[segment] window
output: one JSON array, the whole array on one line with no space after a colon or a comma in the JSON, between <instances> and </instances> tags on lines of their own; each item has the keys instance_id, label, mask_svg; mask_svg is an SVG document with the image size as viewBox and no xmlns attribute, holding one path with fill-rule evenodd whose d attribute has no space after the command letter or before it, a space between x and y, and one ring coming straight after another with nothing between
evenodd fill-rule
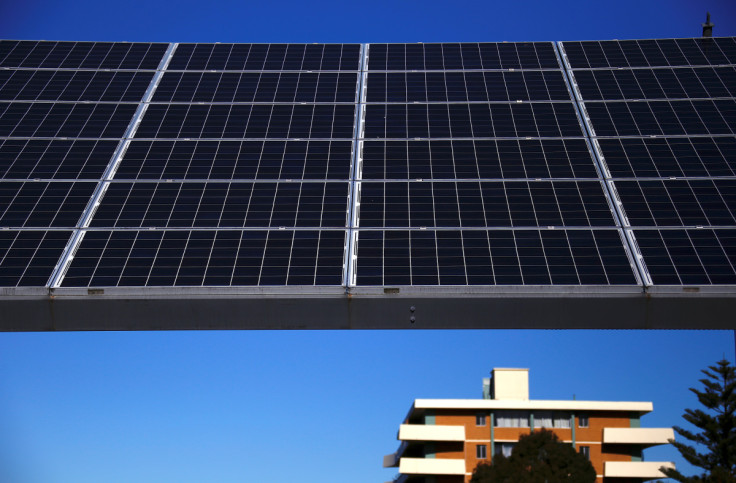
<instances>
[{"instance_id":1,"label":"window","mask_svg":"<svg viewBox=\"0 0 736 483\"><path fill-rule=\"evenodd\" d=\"M539 411L534 413L534 419L535 427L552 428L571 428L571 417L570 413L564 412Z\"/></svg>"},{"instance_id":2,"label":"window","mask_svg":"<svg viewBox=\"0 0 736 483\"><path fill-rule=\"evenodd\" d=\"M535 427L546 428L553 428L552 419L552 411L539 411L534 413L534 421Z\"/></svg>"},{"instance_id":3,"label":"window","mask_svg":"<svg viewBox=\"0 0 736 483\"><path fill-rule=\"evenodd\" d=\"M525 411L499 411L496 413L495 424L496 427L529 427L529 413Z\"/></svg>"},{"instance_id":4,"label":"window","mask_svg":"<svg viewBox=\"0 0 736 483\"><path fill-rule=\"evenodd\" d=\"M580 428L587 428L589 425L588 415L579 415L578 418L578 423Z\"/></svg>"},{"instance_id":5,"label":"window","mask_svg":"<svg viewBox=\"0 0 736 483\"><path fill-rule=\"evenodd\" d=\"M495 455L502 455L507 458L511 456L515 443L496 443L494 451Z\"/></svg>"},{"instance_id":6,"label":"window","mask_svg":"<svg viewBox=\"0 0 736 483\"><path fill-rule=\"evenodd\" d=\"M590 447L588 446L580 446L579 449L579 453L586 457L586 459L590 460Z\"/></svg>"},{"instance_id":7,"label":"window","mask_svg":"<svg viewBox=\"0 0 736 483\"><path fill-rule=\"evenodd\" d=\"M485 426L486 424L486 418L485 414L482 414L480 413L476 415L476 426Z\"/></svg>"},{"instance_id":8,"label":"window","mask_svg":"<svg viewBox=\"0 0 736 483\"><path fill-rule=\"evenodd\" d=\"M487 457L486 449L486 445L476 445L476 458L479 459L486 459Z\"/></svg>"},{"instance_id":9,"label":"window","mask_svg":"<svg viewBox=\"0 0 736 483\"><path fill-rule=\"evenodd\" d=\"M558 428L567 428L567 429L571 428L571 417L570 413L560 412L562 413L555 413L553 423L553 427Z\"/></svg>"}]
</instances>

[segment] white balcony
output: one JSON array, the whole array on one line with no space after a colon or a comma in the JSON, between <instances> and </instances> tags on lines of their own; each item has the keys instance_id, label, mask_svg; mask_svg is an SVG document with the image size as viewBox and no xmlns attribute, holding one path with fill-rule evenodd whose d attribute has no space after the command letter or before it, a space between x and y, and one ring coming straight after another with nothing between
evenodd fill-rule
<instances>
[{"instance_id":1,"label":"white balcony","mask_svg":"<svg viewBox=\"0 0 736 483\"><path fill-rule=\"evenodd\" d=\"M419 475L465 475L465 461L461 459L412 458L400 458L399 472L402 474Z\"/></svg>"},{"instance_id":2,"label":"white balcony","mask_svg":"<svg viewBox=\"0 0 736 483\"><path fill-rule=\"evenodd\" d=\"M662 478L666 476L660 470L661 467L674 468L674 463L670 462L610 462L605 462L604 471L604 477L609 478L613 478L617 477L624 478L636 478L649 479Z\"/></svg>"},{"instance_id":3,"label":"white balcony","mask_svg":"<svg viewBox=\"0 0 736 483\"><path fill-rule=\"evenodd\" d=\"M419 425L401 425L399 429L398 439L402 441L450 441L463 442L465 439L465 430L464 426Z\"/></svg>"},{"instance_id":4,"label":"white balcony","mask_svg":"<svg viewBox=\"0 0 736 483\"><path fill-rule=\"evenodd\" d=\"M604 428L603 433L603 444L633 444L647 446L651 446L663 444L668 444L669 440L674 438L674 432L672 428Z\"/></svg>"}]
</instances>

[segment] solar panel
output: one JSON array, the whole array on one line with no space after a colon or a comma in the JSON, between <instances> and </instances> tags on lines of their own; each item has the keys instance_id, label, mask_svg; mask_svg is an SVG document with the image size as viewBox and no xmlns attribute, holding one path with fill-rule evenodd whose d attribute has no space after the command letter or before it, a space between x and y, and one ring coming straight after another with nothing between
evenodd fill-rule
<instances>
[{"instance_id":1,"label":"solar panel","mask_svg":"<svg viewBox=\"0 0 736 483\"><path fill-rule=\"evenodd\" d=\"M383 231L360 230L357 285L584 285L624 285L637 283L617 230L449 230L417 231L396 230Z\"/></svg>"},{"instance_id":2,"label":"solar panel","mask_svg":"<svg viewBox=\"0 0 736 483\"><path fill-rule=\"evenodd\" d=\"M20 41L4 40L0 42L0 67L38 68L61 69L114 69L155 70L159 64L169 44L133 43L89 42Z\"/></svg>"},{"instance_id":3,"label":"solar panel","mask_svg":"<svg viewBox=\"0 0 736 483\"><path fill-rule=\"evenodd\" d=\"M360 204L360 227L435 227L439 228L456 227L537 227L612 226L614 222L611 210L600 182L594 181L526 181L438 182L371 182L365 181L361 183Z\"/></svg>"},{"instance_id":4,"label":"solar panel","mask_svg":"<svg viewBox=\"0 0 736 483\"><path fill-rule=\"evenodd\" d=\"M355 106L343 104L231 104L227 105L213 104L151 104L137 132L136 138L206 138L213 139L274 138L278 139L303 138L329 139L333 138L352 139L354 131Z\"/></svg>"},{"instance_id":5,"label":"solar panel","mask_svg":"<svg viewBox=\"0 0 736 483\"><path fill-rule=\"evenodd\" d=\"M108 104L25 102L16 102L12 103L0 102L0 136L7 137L46 137L117 138L122 137L137 108L137 104Z\"/></svg>"},{"instance_id":6,"label":"solar panel","mask_svg":"<svg viewBox=\"0 0 736 483\"><path fill-rule=\"evenodd\" d=\"M372 72L368 74L366 102L481 102L538 101L569 101L570 95L562 73L558 71L461 71L433 72Z\"/></svg>"},{"instance_id":7,"label":"solar panel","mask_svg":"<svg viewBox=\"0 0 736 483\"><path fill-rule=\"evenodd\" d=\"M105 71L74 71L70 70L56 71L28 70L0 70L0 99L22 101L75 101L138 102L143 96L153 76L153 72Z\"/></svg>"},{"instance_id":8,"label":"solar panel","mask_svg":"<svg viewBox=\"0 0 736 483\"><path fill-rule=\"evenodd\" d=\"M49 182L37 181L15 182L8 181L0 183L0 227L75 227L96 187L96 183L84 182Z\"/></svg>"},{"instance_id":9,"label":"solar panel","mask_svg":"<svg viewBox=\"0 0 736 483\"><path fill-rule=\"evenodd\" d=\"M342 140L268 140L220 141L194 140L164 141L132 141L116 171L115 179L130 179L265 180L289 180L293 179L316 180L349 180L352 157L352 141Z\"/></svg>"},{"instance_id":10,"label":"solar panel","mask_svg":"<svg viewBox=\"0 0 736 483\"><path fill-rule=\"evenodd\" d=\"M576 78L583 97L590 100L645 99L717 98L721 97L732 98L736 95L736 68L730 66L720 67L633 69L599 70L584 70L576 73Z\"/></svg>"},{"instance_id":11,"label":"solar panel","mask_svg":"<svg viewBox=\"0 0 736 483\"><path fill-rule=\"evenodd\" d=\"M368 70L375 71L448 70L533 69L558 69L559 66L553 44L546 42L528 42L524 43L461 43L399 44L370 44Z\"/></svg>"},{"instance_id":12,"label":"solar panel","mask_svg":"<svg viewBox=\"0 0 736 483\"><path fill-rule=\"evenodd\" d=\"M360 45L356 44L203 44L179 44L168 68L172 70L224 70L247 71L281 71L360 70Z\"/></svg>"},{"instance_id":13,"label":"solar panel","mask_svg":"<svg viewBox=\"0 0 736 483\"><path fill-rule=\"evenodd\" d=\"M357 73L337 72L246 72L239 73L224 72L172 72L164 75L153 98L153 102L224 102L297 103L303 102L356 103L356 91Z\"/></svg>"},{"instance_id":14,"label":"solar panel","mask_svg":"<svg viewBox=\"0 0 736 483\"><path fill-rule=\"evenodd\" d=\"M630 136L695 135L705 135L736 134L736 99L716 99L714 100L659 100L647 102L628 101L616 102L586 102L586 108L594 128L596 135L617 137Z\"/></svg>"},{"instance_id":15,"label":"solar panel","mask_svg":"<svg viewBox=\"0 0 736 483\"><path fill-rule=\"evenodd\" d=\"M236 227L315 227L346 228L348 182L259 182L142 182L132 183L114 182L109 185L91 223L92 227L175 227L180 228L213 227L231 228Z\"/></svg>"},{"instance_id":16,"label":"solar panel","mask_svg":"<svg viewBox=\"0 0 736 483\"><path fill-rule=\"evenodd\" d=\"M100 328L83 324L90 299L117 304L96 319L115 321L104 327L129 328L131 320L152 320L162 310L176 318L205 320L207 327L240 327L244 324L313 327L329 317L350 327L397 327L414 317L417 304L436 327L517 324L537 327L545 317L572 318L574 327L589 326L593 310L611 326L653 326L654 320L689 320L702 302L731 321L736 267L736 38L572 42L361 44L192 44L0 41L0 302L53 295L52 321L52 327ZM23 301L0 311L0 328L8 326L4 318L25 312ZM688 294L676 308L660 298Z\"/></svg>"},{"instance_id":17,"label":"solar panel","mask_svg":"<svg viewBox=\"0 0 736 483\"><path fill-rule=\"evenodd\" d=\"M306 285L338 285L342 282L345 238L345 231L286 230L282 231L244 230L194 230L142 231L134 230L98 231L87 231L62 284L67 287L172 286L261 286Z\"/></svg>"},{"instance_id":18,"label":"solar panel","mask_svg":"<svg viewBox=\"0 0 736 483\"><path fill-rule=\"evenodd\" d=\"M600 139L597 142L608 168L613 176L625 178L642 177L668 178L673 177L736 177L736 137L668 137L666 138L622 138Z\"/></svg>"},{"instance_id":19,"label":"solar panel","mask_svg":"<svg viewBox=\"0 0 736 483\"><path fill-rule=\"evenodd\" d=\"M662 230L635 230L635 235L655 284L666 285L732 285L736 283L736 229L702 229Z\"/></svg>"},{"instance_id":20,"label":"solar panel","mask_svg":"<svg viewBox=\"0 0 736 483\"><path fill-rule=\"evenodd\" d=\"M51 139L47 140L33 139L0 139L0 179L97 179L101 178L119 142L112 140L67 140Z\"/></svg>"},{"instance_id":21,"label":"solar panel","mask_svg":"<svg viewBox=\"0 0 736 483\"><path fill-rule=\"evenodd\" d=\"M362 179L529 179L600 178L591 159L591 151L585 139L526 139L449 140L395 140L379 141L367 140L363 143L362 156Z\"/></svg>"},{"instance_id":22,"label":"solar panel","mask_svg":"<svg viewBox=\"0 0 736 483\"><path fill-rule=\"evenodd\" d=\"M663 66L690 66L736 64L736 40L732 37L716 38L676 39L607 41L564 42L565 52L573 69L596 68L629 68Z\"/></svg>"},{"instance_id":23,"label":"solar panel","mask_svg":"<svg viewBox=\"0 0 736 483\"><path fill-rule=\"evenodd\" d=\"M446 104L437 103L417 104L370 104L366 105L365 135L367 139L384 138L511 138L542 137L571 137L583 135L573 103L518 103L490 104L484 103L462 104L458 103Z\"/></svg>"}]
</instances>

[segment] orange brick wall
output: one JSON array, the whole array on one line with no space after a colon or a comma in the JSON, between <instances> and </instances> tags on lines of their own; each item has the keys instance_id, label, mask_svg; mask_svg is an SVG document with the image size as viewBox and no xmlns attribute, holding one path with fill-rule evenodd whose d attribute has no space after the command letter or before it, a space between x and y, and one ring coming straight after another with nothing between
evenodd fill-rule
<instances>
[{"instance_id":1,"label":"orange brick wall","mask_svg":"<svg viewBox=\"0 0 736 483\"><path fill-rule=\"evenodd\" d=\"M460 443L435 443L436 458L465 459L467 473L471 474L478 463L488 461L492 457L490 444L491 422L486 412L486 426L476 426L476 410L438 410L435 414L435 425L465 426L466 441L464 445ZM603 475L604 461L630 461L632 448L618 446L613 447L601 445L604 427L630 427L629 415L612 412L588 412L589 428L580 428L577 414L574 422L577 445L589 446L591 462L599 475ZM517 441L521 436L530 433L530 428L496 428L494 430L494 441L499 442ZM556 433L562 441L572 442L572 429L548 428ZM480 444L486 444L487 460L476 459L476 446ZM447 483L458 481L457 479L448 478ZM466 475L465 482L470 481L470 476ZM444 480L437 479L437 483L444 483Z\"/></svg>"}]
</instances>

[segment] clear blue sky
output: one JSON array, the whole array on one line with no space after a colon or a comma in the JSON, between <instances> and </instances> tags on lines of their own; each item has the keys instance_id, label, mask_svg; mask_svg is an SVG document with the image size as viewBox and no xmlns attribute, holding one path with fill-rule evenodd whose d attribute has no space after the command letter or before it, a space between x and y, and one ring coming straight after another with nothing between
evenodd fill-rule
<instances>
[{"instance_id":1,"label":"clear blue sky","mask_svg":"<svg viewBox=\"0 0 736 483\"><path fill-rule=\"evenodd\" d=\"M384 482L396 472L380 468L382 456L397 449L396 430L414 398L479 398L482 380L493 367L529 367L533 399L652 400L655 410L641 421L647 427L679 425L684 408L697 405L687 388L697 384L701 369L724 357L734 361L734 335L728 331L511 331L237 332L193 332L0 334L0 481L12 483L159 482ZM206 42L384 42L568 40L699 36L706 10L711 11L716 36L736 35L736 6L732 0L704 1L531 2L457 1L296 2L184 1L165 3L139 0L125 1L0 1L0 37L15 39L100 40ZM672 460L686 468L673 448L650 449L646 454L649 460Z\"/></svg>"}]
</instances>

